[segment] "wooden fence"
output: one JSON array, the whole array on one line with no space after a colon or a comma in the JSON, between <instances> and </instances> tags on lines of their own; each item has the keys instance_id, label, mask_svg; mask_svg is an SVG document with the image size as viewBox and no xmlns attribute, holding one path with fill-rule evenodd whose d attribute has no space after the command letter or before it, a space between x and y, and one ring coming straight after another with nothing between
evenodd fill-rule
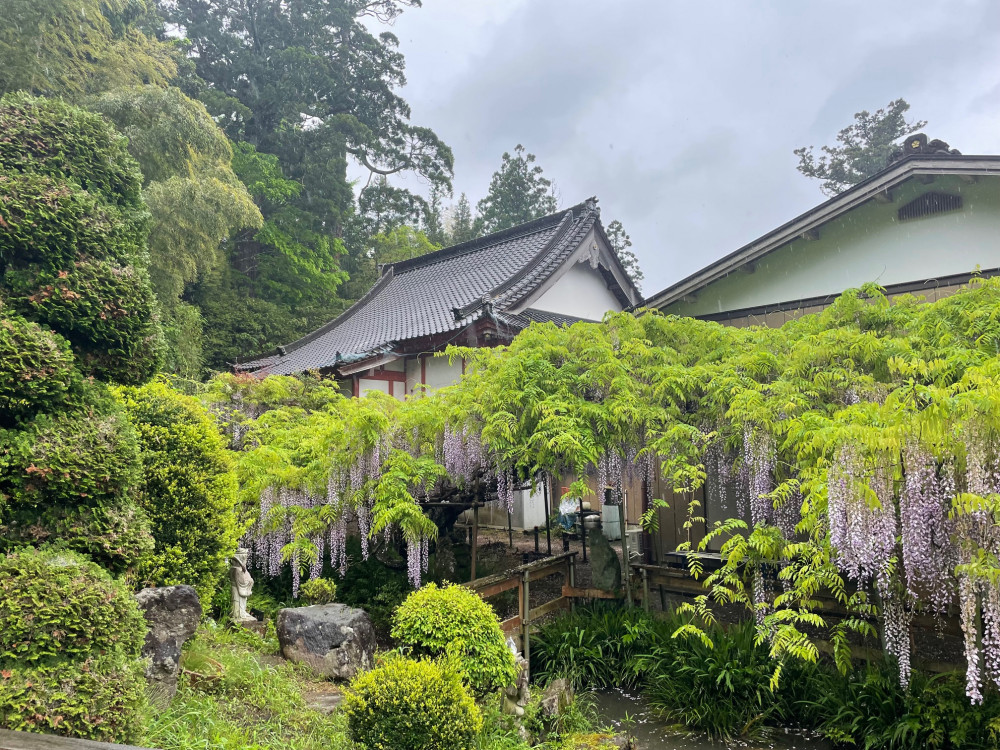
<instances>
[{"instance_id":1,"label":"wooden fence","mask_svg":"<svg viewBox=\"0 0 1000 750\"><path fill-rule=\"evenodd\" d=\"M518 614L502 622L504 633L515 641L526 659L530 661L530 629L532 622L552 612L570 609L574 600L575 566L577 552L573 551L560 554L520 566L503 573L471 581L465 585L485 599L512 590L517 590ZM530 604L530 583L561 573L564 577L559 596L533 608Z\"/></svg>"}]
</instances>

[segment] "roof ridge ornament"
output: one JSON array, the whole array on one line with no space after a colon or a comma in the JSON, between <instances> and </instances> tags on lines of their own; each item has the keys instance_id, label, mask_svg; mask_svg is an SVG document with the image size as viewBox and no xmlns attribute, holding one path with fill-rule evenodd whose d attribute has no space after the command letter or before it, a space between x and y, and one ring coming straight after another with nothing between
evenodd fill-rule
<instances>
[{"instance_id":1,"label":"roof ridge ornament","mask_svg":"<svg viewBox=\"0 0 1000 750\"><path fill-rule=\"evenodd\" d=\"M890 164L913 155L961 155L961 152L950 147L948 143L938 139L929 140L927 135L923 133L917 133L906 138L890 159Z\"/></svg>"}]
</instances>

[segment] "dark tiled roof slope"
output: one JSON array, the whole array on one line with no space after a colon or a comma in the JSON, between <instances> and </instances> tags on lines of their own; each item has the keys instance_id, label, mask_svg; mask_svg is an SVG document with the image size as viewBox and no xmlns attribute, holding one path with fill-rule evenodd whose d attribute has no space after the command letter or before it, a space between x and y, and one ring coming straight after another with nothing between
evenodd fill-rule
<instances>
[{"instance_id":1,"label":"dark tiled roof slope","mask_svg":"<svg viewBox=\"0 0 1000 750\"><path fill-rule=\"evenodd\" d=\"M292 374L362 359L390 350L396 342L464 329L484 311L484 299L489 300L496 311L505 311L543 284L579 246L599 216L594 200L563 211L492 235L388 266L370 291L342 315L321 328L274 353L238 365L238 369L266 374Z\"/></svg>"}]
</instances>

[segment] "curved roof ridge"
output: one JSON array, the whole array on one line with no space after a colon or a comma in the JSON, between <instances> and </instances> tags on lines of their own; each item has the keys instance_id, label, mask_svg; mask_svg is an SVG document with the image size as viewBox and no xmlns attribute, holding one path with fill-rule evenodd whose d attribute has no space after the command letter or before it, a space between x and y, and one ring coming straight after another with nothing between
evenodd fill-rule
<instances>
[{"instance_id":1,"label":"curved roof ridge","mask_svg":"<svg viewBox=\"0 0 1000 750\"><path fill-rule=\"evenodd\" d=\"M576 205L518 225L419 256L384 265L383 274L393 268L397 274L426 265L496 244L500 242L518 238L550 227L553 223L562 221L566 214L589 210L595 199L591 198Z\"/></svg>"}]
</instances>

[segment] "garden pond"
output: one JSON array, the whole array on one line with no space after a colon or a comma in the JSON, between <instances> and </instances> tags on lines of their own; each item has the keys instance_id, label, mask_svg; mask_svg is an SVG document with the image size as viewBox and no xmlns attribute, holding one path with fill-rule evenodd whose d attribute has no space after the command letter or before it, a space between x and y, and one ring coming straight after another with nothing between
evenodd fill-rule
<instances>
[{"instance_id":1,"label":"garden pond","mask_svg":"<svg viewBox=\"0 0 1000 750\"><path fill-rule=\"evenodd\" d=\"M822 739L796 732L779 730L762 741L733 740L729 741L713 740L702 734L679 731L661 722L649 709L640 695L618 689L597 691L593 695L600 718L623 731L627 729L635 738L640 750L830 750L831 745Z\"/></svg>"}]
</instances>

